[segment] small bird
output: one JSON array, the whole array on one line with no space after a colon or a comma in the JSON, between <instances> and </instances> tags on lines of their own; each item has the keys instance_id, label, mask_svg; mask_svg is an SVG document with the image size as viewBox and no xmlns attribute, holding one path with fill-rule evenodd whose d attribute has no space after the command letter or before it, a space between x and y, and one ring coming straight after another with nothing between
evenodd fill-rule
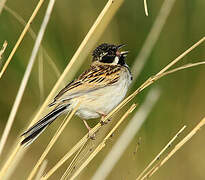
<instances>
[{"instance_id":1,"label":"small bird","mask_svg":"<svg viewBox=\"0 0 205 180\"><path fill-rule=\"evenodd\" d=\"M71 82L60 91L54 99L52 103L47 106L51 107L54 106L54 109L26 131L21 135L26 137L24 139L21 143L23 145L28 145L32 143L57 117L65 113L70 111L80 102L80 104L76 112L76 116L77 115L84 120L83 121L89 132L91 128L90 128L85 120L95 118L104 117L116 107L124 98L127 92L129 86L132 80L132 76L128 66L125 62L125 59L129 51L119 51L125 44L117 45L103 43L94 50L92 54L92 63L88 70L84 72L76 79Z\"/></svg>"}]
</instances>

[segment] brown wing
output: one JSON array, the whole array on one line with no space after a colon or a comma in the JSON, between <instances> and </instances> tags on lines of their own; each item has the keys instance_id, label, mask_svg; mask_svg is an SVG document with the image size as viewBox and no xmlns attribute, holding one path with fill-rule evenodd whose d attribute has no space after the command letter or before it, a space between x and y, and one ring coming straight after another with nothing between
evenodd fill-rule
<instances>
[{"instance_id":1,"label":"brown wing","mask_svg":"<svg viewBox=\"0 0 205 180\"><path fill-rule=\"evenodd\" d=\"M54 101L60 100L67 100L71 99L75 97L78 97L85 93L88 93L97 89L104 87L108 85L111 85L118 81L120 76L121 68L120 66L116 65L107 65L103 64L105 65L94 65L92 66L86 71L79 76L79 78L70 83L58 93L59 94L55 97Z\"/></svg>"}]
</instances>

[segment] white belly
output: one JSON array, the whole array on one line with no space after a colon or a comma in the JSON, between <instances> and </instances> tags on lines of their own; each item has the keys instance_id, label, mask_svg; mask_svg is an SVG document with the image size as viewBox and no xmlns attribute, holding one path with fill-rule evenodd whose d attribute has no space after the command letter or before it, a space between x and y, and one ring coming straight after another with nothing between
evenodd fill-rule
<instances>
[{"instance_id":1,"label":"white belly","mask_svg":"<svg viewBox=\"0 0 205 180\"><path fill-rule=\"evenodd\" d=\"M76 113L78 116L84 119L98 118L102 114L106 115L114 109L124 98L127 92L129 84L131 83L131 76L128 72L124 72L118 82L111 86L108 86L89 93L82 96L82 101L79 108ZM76 103L77 102L73 103L76 104Z\"/></svg>"}]
</instances>

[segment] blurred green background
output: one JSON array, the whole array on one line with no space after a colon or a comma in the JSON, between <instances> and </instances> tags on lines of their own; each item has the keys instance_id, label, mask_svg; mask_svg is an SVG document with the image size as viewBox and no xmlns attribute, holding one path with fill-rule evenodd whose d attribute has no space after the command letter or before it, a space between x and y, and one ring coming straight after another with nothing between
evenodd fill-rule
<instances>
[{"instance_id":1,"label":"blurred green background","mask_svg":"<svg viewBox=\"0 0 205 180\"><path fill-rule=\"evenodd\" d=\"M204 65L170 75L156 82L153 86L158 86L162 92L159 100L146 121L112 171L107 179L134 179L184 124L188 126L185 132L189 132L200 120L204 116L205 98L205 69ZM130 89L130 94L150 76L154 74L204 36L205 23L204 0L184 0L176 1L157 42L140 76ZM83 1L63 0L56 3L42 42L43 46L61 73L64 69L106 3L106 0L100 1L89 0ZM123 43L127 44L125 49L130 51L127 61L128 66L132 66L158 14L163 1L148 1L149 16L145 17L143 1L130 0L125 1L106 29L96 46L103 42L118 44ZM155 180L192 179L205 180L205 156L205 129L203 129L178 152L151 178ZM39 56L38 56L21 104L13 125L4 153L5 157L20 134L27 126L44 99L48 94L58 78L45 56L43 56L44 94L40 94L39 85ZM31 53L34 42L28 32L14 56L8 68L0 81L0 134L2 134L23 75ZM87 131L80 119L75 116L48 156L49 161L47 169L53 166ZM12 179L25 179L60 123L60 120L47 129L25 154ZM0 16L0 46L7 39L8 47L3 57L3 63L7 58L24 27L10 14L5 9ZM117 131L107 145L84 170L77 179L90 179L129 121L131 115ZM8 0L6 5L28 21L38 1L14 1ZM182 60L178 65L205 60L205 44L203 43ZM45 2L31 26L35 33L37 33L42 21L48 1ZM149 91L150 87L141 93L132 101L141 104ZM88 67L91 61L91 52L76 75L76 76ZM53 175L51 179L58 179L64 171L66 166ZM139 137L141 141L138 151L134 154ZM93 125L99 121L95 120L88 123ZM123 109L124 113L128 106Z\"/></svg>"}]
</instances>

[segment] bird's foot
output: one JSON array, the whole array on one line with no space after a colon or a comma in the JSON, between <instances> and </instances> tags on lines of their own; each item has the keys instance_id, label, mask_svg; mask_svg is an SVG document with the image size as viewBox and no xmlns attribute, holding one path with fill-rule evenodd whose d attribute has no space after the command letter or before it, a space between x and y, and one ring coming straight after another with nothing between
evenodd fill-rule
<instances>
[{"instance_id":1,"label":"bird's foot","mask_svg":"<svg viewBox=\"0 0 205 180\"><path fill-rule=\"evenodd\" d=\"M106 121L102 120L108 115L102 113L98 113L101 114L101 118L102 117L100 122L101 126L105 125L106 123L107 125L110 120L111 122L111 119L107 119Z\"/></svg>"},{"instance_id":2,"label":"bird's foot","mask_svg":"<svg viewBox=\"0 0 205 180\"><path fill-rule=\"evenodd\" d=\"M92 139L90 140L95 140L96 138L96 137L95 133L91 133L89 129L88 134L88 138Z\"/></svg>"},{"instance_id":3,"label":"bird's foot","mask_svg":"<svg viewBox=\"0 0 205 180\"><path fill-rule=\"evenodd\" d=\"M108 123L107 121L103 122L105 121L101 120L100 121L101 126L102 126Z\"/></svg>"}]
</instances>

